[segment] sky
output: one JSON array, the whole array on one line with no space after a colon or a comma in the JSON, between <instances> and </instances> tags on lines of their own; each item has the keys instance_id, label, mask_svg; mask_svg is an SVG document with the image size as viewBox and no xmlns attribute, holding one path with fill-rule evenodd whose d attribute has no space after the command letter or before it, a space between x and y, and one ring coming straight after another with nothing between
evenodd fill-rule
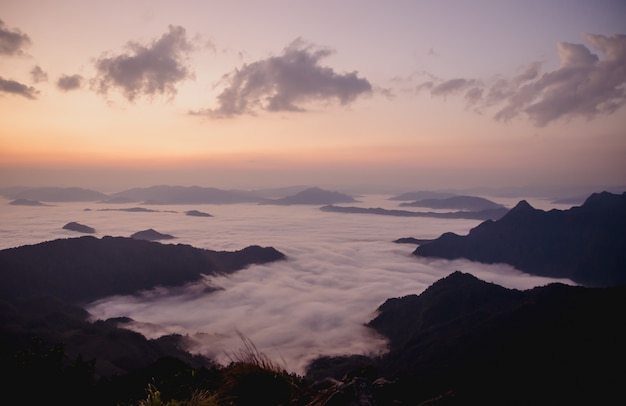
<instances>
[{"instance_id":1,"label":"sky","mask_svg":"<svg viewBox=\"0 0 626 406\"><path fill-rule=\"evenodd\" d=\"M110 193L129 187L168 184L240 188L276 187L300 184L323 186L367 186L400 190L513 186L588 185L599 188L626 185L626 8L624 0L479 1L168 1L0 0L0 186L82 186Z\"/></svg>"}]
</instances>

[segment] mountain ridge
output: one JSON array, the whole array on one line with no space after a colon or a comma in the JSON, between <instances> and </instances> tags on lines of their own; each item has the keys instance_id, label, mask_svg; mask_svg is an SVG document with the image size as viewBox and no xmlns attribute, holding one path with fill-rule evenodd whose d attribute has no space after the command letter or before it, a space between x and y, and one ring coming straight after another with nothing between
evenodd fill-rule
<instances>
[{"instance_id":1,"label":"mountain ridge","mask_svg":"<svg viewBox=\"0 0 626 406\"><path fill-rule=\"evenodd\" d=\"M488 263L507 263L522 271L542 276L571 279L575 282L593 286L613 286L626 283L626 241L623 237L623 231L626 227L626 192L620 195L605 192L591 194L583 205L564 210L553 209L548 211L533 208L528 202L522 200L501 218L494 221L488 220L471 229L465 237L452 233L444 233L438 238L416 248L412 255L428 257L439 257L449 259L464 258L474 261Z\"/></svg>"}]
</instances>

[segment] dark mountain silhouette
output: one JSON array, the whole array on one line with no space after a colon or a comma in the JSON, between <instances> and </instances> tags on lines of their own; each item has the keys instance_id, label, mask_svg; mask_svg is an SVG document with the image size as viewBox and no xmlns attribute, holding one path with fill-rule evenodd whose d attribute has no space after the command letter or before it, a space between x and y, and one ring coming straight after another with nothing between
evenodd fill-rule
<instances>
[{"instance_id":1,"label":"dark mountain silhouette","mask_svg":"<svg viewBox=\"0 0 626 406\"><path fill-rule=\"evenodd\" d=\"M70 222L63 226L63 229L65 229L82 233L95 233L95 229L91 227L75 222Z\"/></svg>"},{"instance_id":2,"label":"dark mountain silhouette","mask_svg":"<svg viewBox=\"0 0 626 406\"><path fill-rule=\"evenodd\" d=\"M413 192L409 192L394 196L389 198L389 200L406 201L414 201L426 199L443 199L451 197L456 196L456 194L447 192L429 191L417 191Z\"/></svg>"},{"instance_id":3,"label":"dark mountain silhouette","mask_svg":"<svg viewBox=\"0 0 626 406\"><path fill-rule=\"evenodd\" d=\"M90 236L84 236L79 238L61 239L9 249L0 250L0 298L16 298L37 295L50 295L71 303L85 303L107 296L119 294L129 294L159 286L178 286L199 280L204 275L229 273L254 263L264 263L282 259L284 255L272 248L250 247L234 252L211 251L180 244L174 245L122 237L104 237L100 239Z\"/></svg>"},{"instance_id":4,"label":"dark mountain silhouette","mask_svg":"<svg viewBox=\"0 0 626 406\"><path fill-rule=\"evenodd\" d=\"M146 229L148 230L143 230L132 234L130 238L137 239L151 241L165 240L174 239L175 237L171 235L161 233L153 229Z\"/></svg>"},{"instance_id":5,"label":"dark mountain silhouette","mask_svg":"<svg viewBox=\"0 0 626 406\"><path fill-rule=\"evenodd\" d=\"M436 209L451 209L473 211L477 211L490 210L504 208L504 206L484 198L472 196L454 196L447 198L439 198L425 199L407 203L401 203L400 206L407 207L424 207Z\"/></svg>"},{"instance_id":6,"label":"dark mountain silhouette","mask_svg":"<svg viewBox=\"0 0 626 406\"><path fill-rule=\"evenodd\" d=\"M626 283L626 239L623 234L626 229L626 192L620 195L604 192L590 196L583 205L565 210L551 210L547 212L533 208L525 201L521 201L498 221L486 221L474 228L465 237L447 232L430 243L419 245L413 255L451 259L462 258L485 263L507 263L525 272L548 277L567 278L579 283L591 286L614 286Z\"/></svg>"},{"instance_id":7,"label":"dark mountain silhouette","mask_svg":"<svg viewBox=\"0 0 626 406\"><path fill-rule=\"evenodd\" d=\"M9 188L3 190L3 195L8 198L13 199L23 199L36 200L48 202L81 202L96 201L108 198L106 194L93 190L76 187L69 187L65 188L59 187L35 187L33 188Z\"/></svg>"},{"instance_id":8,"label":"dark mountain silhouette","mask_svg":"<svg viewBox=\"0 0 626 406\"><path fill-rule=\"evenodd\" d=\"M419 239L411 237L405 237L394 240L394 243L403 244L412 244L419 245L431 242L433 240L431 239Z\"/></svg>"},{"instance_id":9,"label":"dark mountain silhouette","mask_svg":"<svg viewBox=\"0 0 626 406\"><path fill-rule=\"evenodd\" d=\"M290 205L317 205L324 204L347 203L357 202L352 196L351 196L334 191L329 191L314 187L299 192L294 195L289 196L278 199L267 199L259 204Z\"/></svg>"},{"instance_id":10,"label":"dark mountain silhouette","mask_svg":"<svg viewBox=\"0 0 626 406\"><path fill-rule=\"evenodd\" d=\"M213 217L211 214L204 212L196 210L190 210L185 212L185 214L189 216L202 217Z\"/></svg>"},{"instance_id":11,"label":"dark mountain silhouette","mask_svg":"<svg viewBox=\"0 0 626 406\"><path fill-rule=\"evenodd\" d=\"M482 220L491 219L495 220L500 218L506 214L508 210L503 208L479 211L478 212L464 211L442 213L438 212L418 212L412 211L376 208L347 207L331 205L321 206L320 210L330 212L361 214L369 214L384 215L406 217L425 217L444 218L473 219Z\"/></svg>"},{"instance_id":12,"label":"dark mountain silhouette","mask_svg":"<svg viewBox=\"0 0 626 406\"><path fill-rule=\"evenodd\" d=\"M128 208L110 208L98 209L98 211L114 211L135 212L143 212L147 213L166 212L175 213L175 211L164 211L146 208L144 207L132 207Z\"/></svg>"},{"instance_id":13,"label":"dark mountain silhouette","mask_svg":"<svg viewBox=\"0 0 626 406\"><path fill-rule=\"evenodd\" d=\"M622 367L626 359L626 331L620 324L626 304L626 287L604 288L588 288L555 284L524 291L507 289L457 271L433 284L421 294L387 300L379 309L379 315L367 324L389 339L389 352L374 362L380 373L396 381L395 392L407 396L405 405L438 399L434 404L610 404L624 397L620 387L626 375Z\"/></svg>"},{"instance_id":14,"label":"dark mountain silhouette","mask_svg":"<svg viewBox=\"0 0 626 406\"><path fill-rule=\"evenodd\" d=\"M37 200L31 200L22 198L18 198L8 203L11 205L30 206L50 206Z\"/></svg>"},{"instance_id":15,"label":"dark mountain silhouette","mask_svg":"<svg viewBox=\"0 0 626 406\"><path fill-rule=\"evenodd\" d=\"M251 192L235 190L225 190L209 187L189 186L191 187L160 185L144 188L135 188L112 194L110 198L119 199L124 199L135 202L149 202L149 204L220 204L243 203L257 203L263 199Z\"/></svg>"},{"instance_id":16,"label":"dark mountain silhouette","mask_svg":"<svg viewBox=\"0 0 626 406\"><path fill-rule=\"evenodd\" d=\"M87 389L93 377L102 377L106 390L97 397L76 404L119 404L119 398L109 398L107 393L115 393L119 396L127 396L127 384L142 395L150 378L140 383L126 382L122 388L106 377L117 377L147 368L164 357L174 357L189 368L203 368L214 365L212 360L185 352L185 338L177 335L165 336L155 340L148 340L142 335L123 328L127 318L92 322L82 305L107 296L130 294L160 286L178 286L200 280L202 276L232 273L254 263L265 263L284 259L284 255L272 248L251 246L235 252L203 250L186 245L172 245L120 237L105 237L101 239L85 236L80 238L62 239L0 251L0 367L6 379L8 371L16 382L39 382L42 387L52 390L45 399L55 398L51 392L63 399ZM67 388L59 381L61 376L70 379ZM76 375L64 376L68 371L81 377L77 382Z\"/></svg>"}]
</instances>

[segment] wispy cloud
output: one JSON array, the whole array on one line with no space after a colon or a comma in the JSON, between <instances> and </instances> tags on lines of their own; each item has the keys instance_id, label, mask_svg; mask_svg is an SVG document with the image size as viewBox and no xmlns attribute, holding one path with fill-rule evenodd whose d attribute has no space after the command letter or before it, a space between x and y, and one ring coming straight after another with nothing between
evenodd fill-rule
<instances>
[{"instance_id":1,"label":"wispy cloud","mask_svg":"<svg viewBox=\"0 0 626 406\"><path fill-rule=\"evenodd\" d=\"M18 95L25 97L29 99L36 99L37 94L39 93L34 87L28 86L19 82L12 80L8 80L0 77L0 92L3 92Z\"/></svg>"},{"instance_id":2,"label":"wispy cloud","mask_svg":"<svg viewBox=\"0 0 626 406\"><path fill-rule=\"evenodd\" d=\"M304 105L310 102L321 102L336 101L343 105L348 105L358 97L372 92L372 86L368 80L358 77L357 72L339 74L331 68L320 65L322 59L332 54L330 49L318 48L298 38L286 47L281 55L269 57L243 66L224 76L223 81L227 86L218 97L218 108L192 112L192 114L202 114L217 118L230 117L243 114L253 114L260 110L269 111L306 111Z\"/></svg>"},{"instance_id":3,"label":"wispy cloud","mask_svg":"<svg viewBox=\"0 0 626 406\"><path fill-rule=\"evenodd\" d=\"M82 85L83 81L83 77L77 73L73 75L63 75L58 79L56 84L59 89L63 91L67 91L79 89Z\"/></svg>"},{"instance_id":4,"label":"wispy cloud","mask_svg":"<svg viewBox=\"0 0 626 406\"><path fill-rule=\"evenodd\" d=\"M185 62L188 55L194 48L193 43L189 40L183 27L170 25L167 32L158 39L147 45L131 42L126 45L127 52L117 55L103 56L95 61L97 75L93 82L97 91L102 94L106 94L113 89L118 89L127 100L132 101L141 96L148 96L165 95L172 97L177 93L176 86L179 82L195 77Z\"/></svg>"},{"instance_id":5,"label":"wispy cloud","mask_svg":"<svg viewBox=\"0 0 626 406\"><path fill-rule=\"evenodd\" d=\"M31 43L29 36L17 29L10 30L2 20L0 20L0 54L5 55L23 55L24 53L23 49Z\"/></svg>"},{"instance_id":6,"label":"wispy cloud","mask_svg":"<svg viewBox=\"0 0 626 406\"><path fill-rule=\"evenodd\" d=\"M440 82L429 81L418 85L417 90L427 89L433 96L446 96L463 91L469 106L480 111L492 107L497 109L494 118L500 121L508 121L521 116L528 117L537 127L543 127L556 120L580 117L592 119L600 115L613 113L626 104L626 35L615 35L609 36L584 34L584 39L594 48L600 51L601 57L593 53L586 45L563 42L558 44L560 66L555 70L541 74L541 64L537 62L530 63L520 74L511 78L502 78L491 84L485 84L478 80L459 78Z\"/></svg>"}]
</instances>

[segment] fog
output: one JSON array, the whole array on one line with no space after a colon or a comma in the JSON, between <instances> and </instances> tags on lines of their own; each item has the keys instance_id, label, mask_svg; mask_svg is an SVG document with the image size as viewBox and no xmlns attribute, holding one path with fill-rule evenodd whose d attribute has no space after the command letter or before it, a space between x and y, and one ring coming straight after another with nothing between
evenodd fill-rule
<instances>
[{"instance_id":1,"label":"fog","mask_svg":"<svg viewBox=\"0 0 626 406\"><path fill-rule=\"evenodd\" d=\"M555 280L524 274L506 265L485 265L463 260L452 261L420 258L410 255L416 246L392 243L400 237L434 238L447 231L464 234L481 222L473 220L416 218L321 212L317 206L278 206L247 204L224 205L156 206L161 212L144 213L98 210L132 206L91 203L64 203L49 207L20 207L5 205L0 232L1 248L33 243L58 238L76 237L81 235L61 228L66 222L75 221L95 228L97 238L105 235L124 236L149 228L176 236L172 243L181 243L214 250L237 250L249 245L273 246L287 256L286 260L264 265L251 266L228 276L213 277L183 288L160 288L132 296L116 296L97 301L86 307L95 320L126 315L136 321L128 326L152 339L171 332L185 335L189 351L206 355L224 363L229 362L237 351L243 347L242 336L248 339L263 353L290 371L302 374L307 363L319 355L378 354L385 351L386 341L363 326L376 315L376 308L388 298L420 293L432 283L456 270L472 273L479 278L511 288L524 289L546 284ZM399 202L389 201L387 196L359 196L361 207L397 208ZM184 212L194 208L214 215L208 218L186 216ZM529 201L538 208L560 207L541 201ZM518 199L493 199L512 208Z\"/></svg>"}]
</instances>

